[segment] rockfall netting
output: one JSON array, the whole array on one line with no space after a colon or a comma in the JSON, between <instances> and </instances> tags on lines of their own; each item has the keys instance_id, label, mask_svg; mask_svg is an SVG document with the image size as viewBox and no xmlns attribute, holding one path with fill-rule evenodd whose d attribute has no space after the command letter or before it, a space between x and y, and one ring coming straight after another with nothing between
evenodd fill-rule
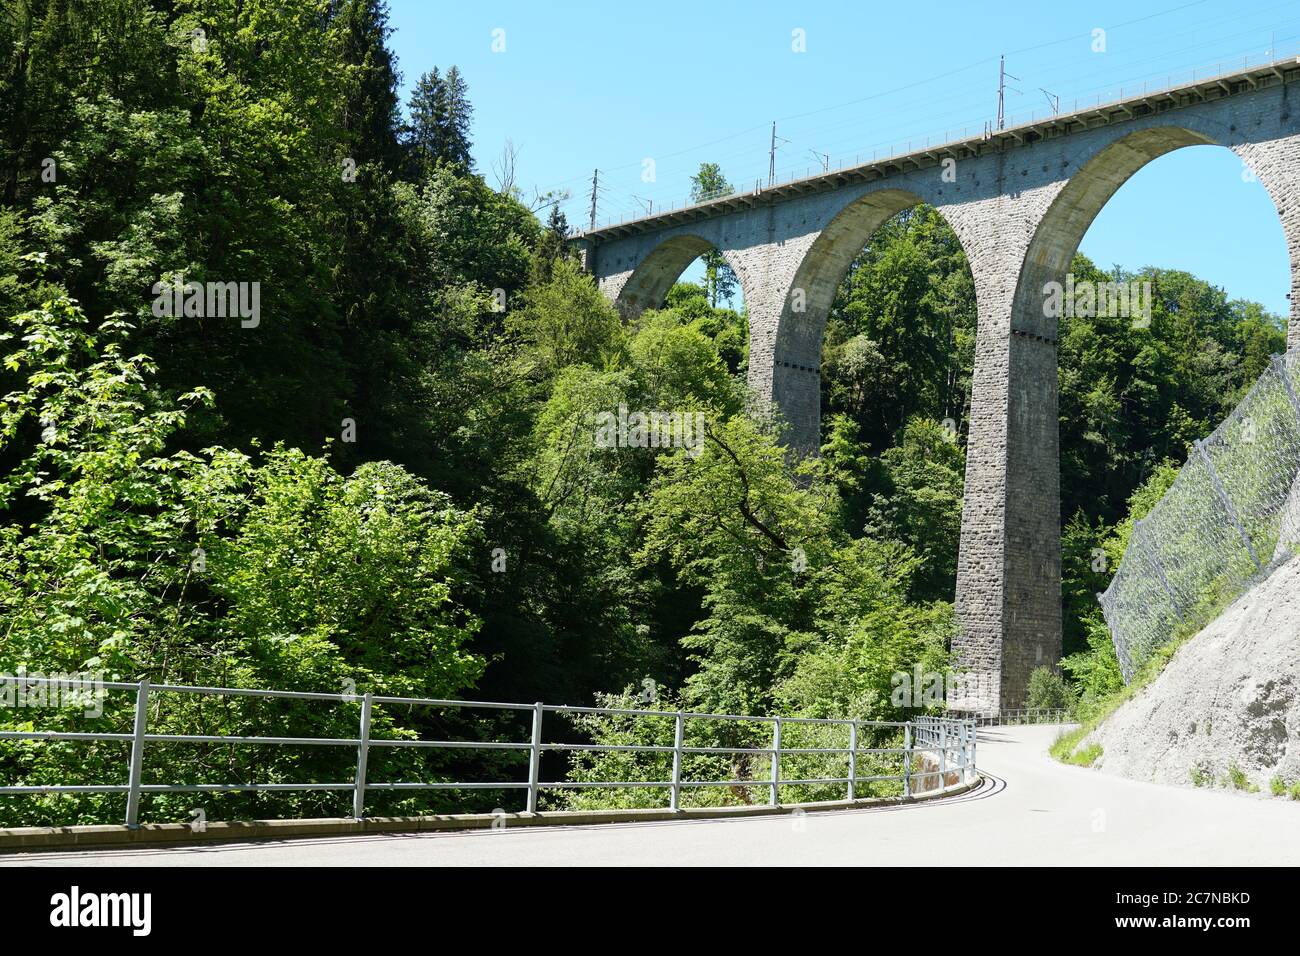
<instances>
[{"instance_id":1,"label":"rockfall netting","mask_svg":"<svg viewBox=\"0 0 1300 956\"><path fill-rule=\"evenodd\" d=\"M1156 650L1181 630L1201 627L1215 611L1244 591L1274 561L1275 553L1292 550L1298 542L1286 541L1279 550L1279 531L1300 463L1300 353L1277 357L1229 417L1204 442L1198 442L1168 492L1144 519L1136 523L1119 567L1107 590L1098 595L1126 684Z\"/></svg>"}]
</instances>

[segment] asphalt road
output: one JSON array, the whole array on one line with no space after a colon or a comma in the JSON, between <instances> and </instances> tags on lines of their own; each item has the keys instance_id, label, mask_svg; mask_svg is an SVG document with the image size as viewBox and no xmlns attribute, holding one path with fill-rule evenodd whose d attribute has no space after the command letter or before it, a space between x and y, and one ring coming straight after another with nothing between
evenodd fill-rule
<instances>
[{"instance_id":1,"label":"asphalt road","mask_svg":"<svg viewBox=\"0 0 1300 956\"><path fill-rule=\"evenodd\" d=\"M982 728L977 759L987 783L972 793L928 804L771 817L400 835L376 835L201 846L0 855L0 865L258 866L691 865L951 865L957 862L1070 866L1300 864L1300 803L1280 799L1141 783L1052 761L1045 752L1058 731L1055 727Z\"/></svg>"}]
</instances>

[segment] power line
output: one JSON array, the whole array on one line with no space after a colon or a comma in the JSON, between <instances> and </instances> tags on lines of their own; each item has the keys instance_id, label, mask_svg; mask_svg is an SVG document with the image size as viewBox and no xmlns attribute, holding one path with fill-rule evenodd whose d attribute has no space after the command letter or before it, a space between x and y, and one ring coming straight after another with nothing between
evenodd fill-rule
<instances>
[{"instance_id":1,"label":"power line","mask_svg":"<svg viewBox=\"0 0 1300 956\"><path fill-rule=\"evenodd\" d=\"M997 113L997 127L999 131L1005 129L1005 101L1006 79L1010 78L1019 82L1020 78L1007 73L1005 67L1005 55L1000 56ZM1019 94L1020 91L1013 88L1013 92Z\"/></svg>"},{"instance_id":2,"label":"power line","mask_svg":"<svg viewBox=\"0 0 1300 956\"><path fill-rule=\"evenodd\" d=\"M991 57L968 66L943 72L928 79L902 85L891 90L880 91L845 103L838 104L785 117L788 120L818 115L858 103L876 99L894 92L916 88L946 77L965 71L976 65L989 62ZM1225 37L1220 35L1206 42L1168 49L1153 56L1131 61L1125 65L1130 67L1158 63L1178 56L1184 52L1222 44ZM776 168L775 157L780 145L794 144L805 136L796 133L796 138L777 137L775 126L783 120L779 119L772 123L767 166L768 182L774 182L781 172ZM816 152L822 170L829 169L832 148L857 138L856 134L825 141L821 134L817 134L820 149L809 151ZM1209 0L1197 0L1169 9L1126 21L1109 29L1114 30L1205 4ZM1020 82L1020 78L1005 72L1005 60L1000 57L1000 103L999 128L1004 128L1010 118L1006 113L1005 95L1007 78ZM1091 32L1021 48L1011 53L1036 51L1086 37L1093 37ZM815 134L817 128L827 130L852 128L865 121L865 117L856 117L846 122L838 122L811 129L808 134ZM1054 114L1059 112L1063 96L1053 92L1044 85L1037 89L1044 94ZM728 142L764 127L755 126L710 141L707 145ZM713 161L738 155L753 155L751 146L728 151L713 157ZM1203 32L1205 24L1199 27L1164 35L1162 39L1167 43L1190 33ZM670 152L658 158L664 159L682 156L703 147L692 146ZM1265 25L1261 24L1251 29L1228 35L1229 37L1246 36L1259 33ZM1054 85L1050 78L1057 71L1048 70L1042 76L1034 75L1034 80L1041 82L1046 79L1050 85ZM628 198L640 208L647 202L646 198L627 193ZM1217 22L1221 19L1241 22L1242 14L1235 14L1231 17L1219 18L1210 17L1211 22ZM940 119L965 111L969 107L962 106L935 118ZM1080 74L1077 68L1071 66L1069 73L1071 80L1077 80ZM882 132L879 118L873 118L873 132ZM615 170L627 169L641 164L634 162L611 168ZM743 171L733 177L739 181L746 181L749 177ZM899 115L895 120L895 125L902 131L903 116ZM1263 12L1271 12L1275 7L1269 7L1262 11L1253 11L1256 16ZM1270 40L1270 48L1276 52L1277 40ZM892 143L901 146L902 139L896 136ZM1147 75L1154 76L1164 71L1154 69ZM1065 61L1056 61L1063 70L1067 68ZM1232 58L1232 54L1225 54L1222 58L1225 62ZM661 163L657 170L661 175L666 169ZM1122 86L1128 86L1132 81L1125 79ZM1020 93L1018 89L1011 87L1013 92ZM905 114L910 118L913 114L909 111ZM1155 38L1153 42L1158 43L1161 38ZM1144 45L1143 49L1149 49L1151 45ZM1289 6L1289 4L1279 4L1276 6ZM606 183L600 183L602 190ZM621 194L627 191L619 189ZM976 110L972 105L971 112Z\"/></svg>"}]
</instances>

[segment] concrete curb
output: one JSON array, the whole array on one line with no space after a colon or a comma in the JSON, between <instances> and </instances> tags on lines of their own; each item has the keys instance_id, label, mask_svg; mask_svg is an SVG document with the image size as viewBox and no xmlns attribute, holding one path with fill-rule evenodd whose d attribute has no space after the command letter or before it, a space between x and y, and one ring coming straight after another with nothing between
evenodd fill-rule
<instances>
[{"instance_id":1,"label":"concrete curb","mask_svg":"<svg viewBox=\"0 0 1300 956\"><path fill-rule=\"evenodd\" d=\"M709 808L611 810L494 814L458 814L411 817L337 818L219 822L208 823L203 831L195 831L190 824L174 823L145 824L133 829L122 825L97 825L62 827L33 827L0 829L0 853L34 850L232 842L383 833L490 829L495 821L504 820L506 827L567 826L741 818L787 814L797 811L831 811L920 803L962 794L982 784L982 775L971 782L906 798L876 798L796 804Z\"/></svg>"}]
</instances>

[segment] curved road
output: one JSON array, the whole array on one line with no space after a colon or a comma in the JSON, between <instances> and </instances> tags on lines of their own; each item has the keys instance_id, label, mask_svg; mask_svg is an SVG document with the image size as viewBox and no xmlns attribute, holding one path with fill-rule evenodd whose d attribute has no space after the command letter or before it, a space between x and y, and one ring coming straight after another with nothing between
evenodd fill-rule
<instances>
[{"instance_id":1,"label":"curved road","mask_svg":"<svg viewBox=\"0 0 1300 956\"><path fill-rule=\"evenodd\" d=\"M929 804L785 816L398 835L374 835L221 845L2 855L0 865L283 866L385 865L390 866L530 865L943 865L962 860L991 864L1060 865L1300 865L1300 804L1288 800L1140 783L1091 770L1060 765L1045 755L1057 727L982 728L977 759L987 779L979 791Z\"/></svg>"}]
</instances>

